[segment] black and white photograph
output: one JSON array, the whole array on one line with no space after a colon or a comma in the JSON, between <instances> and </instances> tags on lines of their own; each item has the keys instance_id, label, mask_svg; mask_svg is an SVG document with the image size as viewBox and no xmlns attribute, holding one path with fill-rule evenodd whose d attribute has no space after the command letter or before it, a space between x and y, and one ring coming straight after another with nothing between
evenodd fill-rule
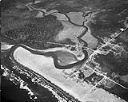
<instances>
[{"instance_id":1,"label":"black and white photograph","mask_svg":"<svg viewBox=\"0 0 128 102\"><path fill-rule=\"evenodd\" d=\"M0 102L128 102L128 0L0 0L1 12L1 31L0 35L1 47L1 58L0 81Z\"/></svg>"}]
</instances>

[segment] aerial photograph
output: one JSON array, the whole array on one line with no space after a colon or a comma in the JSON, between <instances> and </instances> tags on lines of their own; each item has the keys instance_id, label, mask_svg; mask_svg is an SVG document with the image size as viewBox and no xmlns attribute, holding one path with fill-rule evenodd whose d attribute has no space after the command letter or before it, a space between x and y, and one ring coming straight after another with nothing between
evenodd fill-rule
<instances>
[{"instance_id":1,"label":"aerial photograph","mask_svg":"<svg viewBox=\"0 0 128 102\"><path fill-rule=\"evenodd\" d=\"M1 47L1 58L0 81L0 102L128 102L128 0L0 0L1 12L1 31L0 35Z\"/></svg>"}]
</instances>

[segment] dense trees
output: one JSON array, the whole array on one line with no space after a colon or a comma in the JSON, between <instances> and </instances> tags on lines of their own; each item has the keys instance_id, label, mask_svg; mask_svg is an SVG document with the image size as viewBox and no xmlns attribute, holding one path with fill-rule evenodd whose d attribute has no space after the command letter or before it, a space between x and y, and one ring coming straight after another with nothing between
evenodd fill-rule
<instances>
[{"instance_id":1,"label":"dense trees","mask_svg":"<svg viewBox=\"0 0 128 102\"><path fill-rule=\"evenodd\" d=\"M45 41L53 40L53 38L57 35L59 31L63 29L63 27L61 23L62 22L57 21L55 16L54 16L48 15L50 16L47 16L43 18L32 18L28 19L30 20L30 23L20 27L20 28L13 29L8 31L3 34L5 36L15 41L17 42L15 43L23 43L28 45L32 47L34 47L34 45L36 45L35 47L39 46L38 47L38 48L41 47L41 49L44 42L45 44Z\"/></svg>"}]
</instances>

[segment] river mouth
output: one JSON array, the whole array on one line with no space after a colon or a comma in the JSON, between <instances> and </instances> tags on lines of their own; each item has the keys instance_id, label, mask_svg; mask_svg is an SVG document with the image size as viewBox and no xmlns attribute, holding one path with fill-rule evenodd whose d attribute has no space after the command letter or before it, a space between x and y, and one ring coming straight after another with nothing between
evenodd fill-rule
<instances>
[{"instance_id":1,"label":"river mouth","mask_svg":"<svg viewBox=\"0 0 128 102\"><path fill-rule=\"evenodd\" d=\"M70 94L69 96L68 94L68 98L71 94L73 97L84 100L84 96L83 96L84 94L82 93L86 93L88 89L89 88L92 86L85 84L87 85L86 89L81 85L72 80L68 79L66 79L62 69L70 69L74 67L74 66L79 64L83 62L85 59L79 62L71 64L64 66L59 65L56 60L55 55L51 53L45 53L38 55L40 54L34 54L31 52L22 47L17 47L12 54L13 55L13 59L18 63L30 70L35 71L33 72L37 73L53 83L55 85L56 85L65 91ZM79 94L76 93L79 92ZM55 67L57 66L58 68Z\"/></svg>"},{"instance_id":2,"label":"river mouth","mask_svg":"<svg viewBox=\"0 0 128 102\"><path fill-rule=\"evenodd\" d=\"M59 59L57 54L59 53L56 51L49 51L47 52L46 50L46 52L42 50L43 51L39 50L41 51L31 49L26 46L22 45L15 45L17 46L13 46L11 49L10 53L14 52L17 48L22 47L22 48L27 50L31 52L33 54L37 55L41 55L45 57L49 57L54 59L53 60L54 64L57 69L69 69L73 68L73 67L81 64L81 66L83 62L84 63L88 58L88 52L85 50L83 50L84 58L80 60L77 60L75 56L70 53L69 54L68 56L72 55L70 56L73 58L70 58L74 60L70 63L69 62L67 63L68 62L64 63L59 63ZM60 52L59 54L61 54L61 49ZM66 57L65 58L67 61ZM63 52L63 49L62 50ZM13 55L12 56L13 58Z\"/></svg>"},{"instance_id":3,"label":"river mouth","mask_svg":"<svg viewBox=\"0 0 128 102\"><path fill-rule=\"evenodd\" d=\"M11 85L6 81L2 83L5 80L0 80L1 86L3 87L2 91L4 95L10 91L11 93L5 97L5 102L7 98L9 102L31 102L35 100L34 102L76 102L128 102L127 92L128 94L128 55L127 36L128 28L127 24L128 18L128 2L125 0L111 0L106 1L96 0L87 1L81 0L70 0L60 1L56 0L42 1L33 0L29 2L23 1L22 2L14 0L4 0L2 3L2 25L1 40L2 44L1 49L1 68L0 73L2 73L2 77L11 83ZM27 92L18 94L18 90L24 90ZM31 100L27 100L23 95L27 96ZM13 89L10 86L14 84L15 89ZM51 98L55 96L55 100ZM19 100L14 101L14 99L18 99ZM13 91L16 94L12 94ZM68 50L64 50L64 48ZM14 97L13 101L12 97ZM9 89L6 88L10 87Z\"/></svg>"},{"instance_id":4,"label":"river mouth","mask_svg":"<svg viewBox=\"0 0 128 102\"><path fill-rule=\"evenodd\" d=\"M74 67L75 64L79 64L77 63L75 63L65 66L60 66L57 62L56 65L58 65L58 68L55 67L55 60L57 60L57 59L53 53L54 52L44 52L46 53L40 52L40 53L36 51L28 50L25 47L21 46L14 46L11 50L10 52L13 58L17 64L18 66L22 65L23 67L21 68L20 66L19 69L20 70L27 70L27 73L31 73L30 74L34 73L34 75L38 76L37 79L41 77L42 82L44 79L46 84L47 82L47 85L51 85L52 89L57 90L57 92L63 96L65 96L64 95L72 100L77 100L77 99L83 102L86 100L93 101L95 100L95 97L92 96L94 96L98 93L103 92L101 93L105 93L106 97L109 97L109 95L112 97L114 97L107 93L104 90L100 89L101 90L97 89L96 88L96 92L92 94L90 94L89 93L90 97L88 97L88 91L93 88L93 86L87 83L83 83L86 85L84 86L80 84L82 83L79 83L71 79L66 78L63 72L63 68L70 69L72 65ZM83 59L83 60L78 63L80 63L84 62L85 59ZM72 102L76 102L75 101L72 101ZM79 102L80 101L76 101L77 102ZM24 73L26 72L21 72ZM59 87L60 89L57 88ZM98 97L100 97L99 95ZM66 92L68 93L65 93Z\"/></svg>"}]
</instances>

